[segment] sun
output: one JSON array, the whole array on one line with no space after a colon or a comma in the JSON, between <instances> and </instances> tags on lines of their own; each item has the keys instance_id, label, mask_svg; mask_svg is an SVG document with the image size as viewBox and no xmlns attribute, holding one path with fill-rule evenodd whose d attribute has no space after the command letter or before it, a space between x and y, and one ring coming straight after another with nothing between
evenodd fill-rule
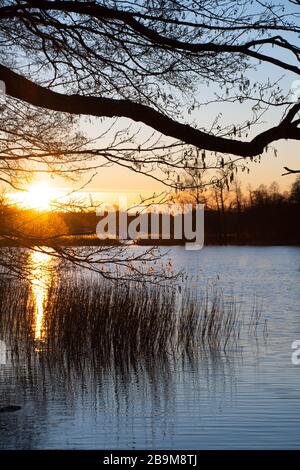
<instances>
[{"instance_id":1,"label":"sun","mask_svg":"<svg viewBox=\"0 0 300 470\"><path fill-rule=\"evenodd\" d=\"M51 210L56 194L54 190L46 183L38 183L31 186L27 191L22 194L22 204L29 208L38 210L42 211L46 211Z\"/></svg>"}]
</instances>

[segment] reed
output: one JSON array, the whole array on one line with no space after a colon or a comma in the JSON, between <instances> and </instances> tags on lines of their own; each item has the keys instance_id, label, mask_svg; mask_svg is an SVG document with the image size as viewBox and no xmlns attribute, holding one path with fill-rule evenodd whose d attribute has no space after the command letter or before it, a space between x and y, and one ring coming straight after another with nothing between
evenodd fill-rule
<instances>
[{"instance_id":1,"label":"reed","mask_svg":"<svg viewBox=\"0 0 300 470\"><path fill-rule=\"evenodd\" d=\"M7 341L15 356L24 353L34 355L39 354L53 361L75 361L79 363L87 361L95 361L107 366L135 366L140 359L168 356L189 355L196 351L217 354L237 345L244 322L242 313L233 298L225 302L222 292L215 288L211 290L207 289L197 296L187 287L183 289L152 286L138 283L116 284L95 279L86 279L82 276L66 276L59 279L49 287L44 305L44 311L42 327L42 336L39 340L34 336L36 308L29 284L21 283L16 284L4 283L0 284L0 333ZM255 331L260 320L260 312L255 310Z\"/></svg>"}]
</instances>

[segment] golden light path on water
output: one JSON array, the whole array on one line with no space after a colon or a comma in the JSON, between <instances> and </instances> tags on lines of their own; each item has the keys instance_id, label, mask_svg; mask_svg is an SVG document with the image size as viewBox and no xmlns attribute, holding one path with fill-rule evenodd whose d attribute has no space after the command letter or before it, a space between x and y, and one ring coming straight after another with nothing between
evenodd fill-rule
<instances>
[{"instance_id":1,"label":"golden light path on water","mask_svg":"<svg viewBox=\"0 0 300 470\"><path fill-rule=\"evenodd\" d=\"M30 255L30 260L31 276L32 280L31 285L31 291L35 310L34 315L35 315L34 322L34 337L36 341L43 341L45 333L44 328L44 320L45 306L48 296L48 290L51 280L51 269L52 259L50 255L45 252L37 251L33 251Z\"/></svg>"}]
</instances>

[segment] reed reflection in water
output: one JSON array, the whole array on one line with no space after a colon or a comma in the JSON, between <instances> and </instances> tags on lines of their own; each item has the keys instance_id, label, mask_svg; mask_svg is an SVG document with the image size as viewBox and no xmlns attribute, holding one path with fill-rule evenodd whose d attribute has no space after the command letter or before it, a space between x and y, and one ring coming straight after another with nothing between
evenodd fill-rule
<instances>
[{"instance_id":1,"label":"reed reflection in water","mask_svg":"<svg viewBox=\"0 0 300 470\"><path fill-rule=\"evenodd\" d=\"M233 299L224 299L222 292L214 288L209 291L204 289L202 293L195 296L191 290L152 286L145 284L115 284L99 279L87 278L80 274L70 276L59 274L54 280L50 257L47 253L35 253L31 259L32 267L32 282L28 284L22 283L12 286L8 284L2 289L0 326L5 333L7 342L18 357L23 355L26 350L26 362L30 359L36 360L36 354L40 353L50 363L74 364L78 369L88 363L111 371L137 369L144 360L158 362L166 358L192 357L199 354L208 354L215 358L228 349L237 349L243 329L257 335L257 329L261 327L260 310L255 308L251 317L246 324L238 303ZM13 296L9 293L13 288Z\"/></svg>"},{"instance_id":2,"label":"reed reflection in water","mask_svg":"<svg viewBox=\"0 0 300 470\"><path fill-rule=\"evenodd\" d=\"M195 398L207 393L207 401L197 403L197 414L211 401L211 408L222 407L225 389L233 390L242 359L240 349L241 338L256 330L258 335L263 329L263 323L256 309L250 320L244 319L238 303L226 296L217 288L195 292L189 288L176 289L138 284L113 284L78 273L57 273L54 280L48 253L31 257L33 283L24 282L0 284L0 330L12 355L10 365L0 371L2 390L0 405L15 404L22 406L22 411L16 417L17 423L7 416L0 427L0 448L44 448L46 440L52 448L59 448L61 440L68 432L68 423L76 423L74 434L78 426L78 437L73 436L71 446L77 438L80 446L90 448L111 447L104 430L116 413L116 421L114 425L115 447L125 442L133 426L132 421L147 420L151 436L155 436L158 421L164 434L173 435L172 420L161 424L161 416L173 416L184 382L189 377L188 386L184 388L184 403L194 403ZM33 419L39 425L36 433L23 432L32 428ZM18 424L18 442L13 441ZM46 426L47 436L40 432ZM94 433L94 422L98 427ZM123 435L121 443L116 442Z\"/></svg>"},{"instance_id":3,"label":"reed reflection in water","mask_svg":"<svg viewBox=\"0 0 300 470\"><path fill-rule=\"evenodd\" d=\"M88 275L58 270L56 282L51 282L44 304L43 332L45 337L38 349L34 335L36 310L30 285L17 281L0 282L0 336L14 356L12 361L0 366L0 407L19 405L23 408L15 413L1 413L0 418L0 447L4 449L141 449L190 449L299 448L299 369L291 363L291 344L299 335L299 248L216 247L206 248L196 255L179 247L172 250L177 267L187 269L189 293L182 287L182 321L174 322L174 304L178 308L178 292L134 286L109 285L100 279L90 280ZM250 320L254 297L263 300L263 317ZM226 346L215 339L224 337L224 324L232 332ZM216 273L220 273L217 290L206 291L205 285L214 286ZM227 315L233 300L237 316ZM266 338L262 335L266 318L268 327ZM174 325L178 335L174 338L172 333ZM245 327L235 327L242 322Z\"/></svg>"}]
</instances>

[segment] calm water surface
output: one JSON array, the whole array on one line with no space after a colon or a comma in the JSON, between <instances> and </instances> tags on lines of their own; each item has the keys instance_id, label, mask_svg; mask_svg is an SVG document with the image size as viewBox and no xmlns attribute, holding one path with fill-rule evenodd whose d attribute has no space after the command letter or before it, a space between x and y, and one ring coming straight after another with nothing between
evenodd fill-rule
<instances>
[{"instance_id":1,"label":"calm water surface","mask_svg":"<svg viewBox=\"0 0 300 470\"><path fill-rule=\"evenodd\" d=\"M207 355L184 361L158 361L154 364L147 359L135 369L126 372L107 370L71 370L63 375L53 366L46 369L38 366L29 371L25 363L0 365L0 405L17 404L23 406L20 411L13 413L0 413L0 449L140 449L167 449L300 448L300 367L291 363L292 342L300 338L300 247L207 247L200 251L187 251L180 247L173 247L170 254L175 267L187 270L189 286L199 292L208 284L217 283L228 296L232 293L247 317L255 300L263 303L262 321L267 323L267 333L241 337L239 348L216 356ZM43 298L47 293L47 274L33 290L36 306L35 334L37 339L42 339ZM47 261L42 257L36 261L38 271Z\"/></svg>"}]
</instances>

